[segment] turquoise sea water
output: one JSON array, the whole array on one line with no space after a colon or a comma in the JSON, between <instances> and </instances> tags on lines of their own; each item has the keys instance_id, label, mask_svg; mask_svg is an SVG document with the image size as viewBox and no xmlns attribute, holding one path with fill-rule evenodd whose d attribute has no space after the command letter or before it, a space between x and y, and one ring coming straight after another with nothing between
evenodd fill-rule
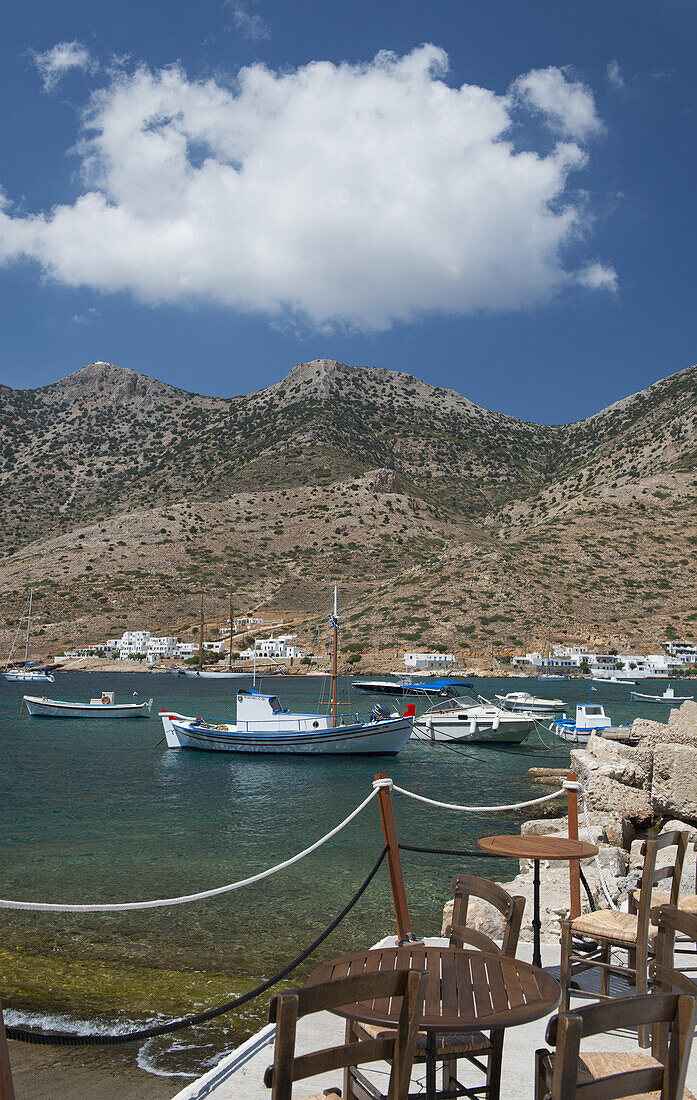
<instances>
[{"instance_id":1,"label":"turquoise sea water","mask_svg":"<svg viewBox=\"0 0 697 1100\"><path fill-rule=\"evenodd\" d=\"M29 900L91 902L138 900L192 893L247 876L297 852L337 824L368 794L374 773L385 771L401 786L446 801L492 804L531 798L543 793L524 776L530 766L563 766L569 759L568 748L547 732L513 748L463 747L457 752L410 742L398 758L247 757L237 754L173 752L158 743L163 731L155 713L162 707L221 717L233 712L237 681L215 683L148 674L130 675L64 673L40 690L54 697L81 700L113 688L119 699L154 696L153 719L128 722L44 720L18 716L25 685L0 680L0 733L3 781L0 802L0 897ZM180 1016L223 1001L267 978L313 939L353 894L383 847L377 807L374 802L344 832L300 864L249 888L194 905L103 916L2 913L3 933L0 955L0 994L10 1022L30 1019L75 1028L79 1020L108 1029ZM514 861L404 855L404 868L413 926L421 934L437 934L452 874L466 868L505 880L517 871ZM475 848L477 836L520 829L519 814L468 815L436 810L395 794L395 814L400 841L423 846ZM269 994L221 1022L149 1044L143 1060L165 1072L196 1072L265 1018ZM395 929L387 873L383 869L353 912L292 981L301 980L319 961L367 945ZM641 715L666 721L669 708L629 703L629 686L602 684L593 696L619 724ZM488 679L475 682L482 693L529 689L548 697L559 695L571 704L588 699L589 682L544 683ZM316 707L321 680L276 678L262 682L292 710ZM377 700L361 693L351 697L349 680L343 680L341 699L362 711ZM697 695L697 685L683 681L679 693ZM651 691L662 692L665 681L652 681Z\"/></svg>"}]
</instances>

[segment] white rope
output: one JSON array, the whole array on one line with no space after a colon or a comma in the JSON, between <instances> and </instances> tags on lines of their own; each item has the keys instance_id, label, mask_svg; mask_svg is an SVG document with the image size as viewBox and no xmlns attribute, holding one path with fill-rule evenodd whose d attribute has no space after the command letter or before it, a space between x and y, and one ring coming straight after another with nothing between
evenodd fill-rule
<instances>
[{"instance_id":1,"label":"white rope","mask_svg":"<svg viewBox=\"0 0 697 1100\"><path fill-rule=\"evenodd\" d=\"M440 808L458 811L476 813L487 813L519 809L534 805L541 804L556 798L565 793L563 788L552 793L535 799L507 805L475 806L460 805L438 801L415 793L405 789L393 783L392 790L424 803Z\"/></svg>"},{"instance_id":2,"label":"white rope","mask_svg":"<svg viewBox=\"0 0 697 1100\"><path fill-rule=\"evenodd\" d=\"M376 787L346 818L325 835L308 847L285 861L247 878L224 886L193 894L179 897L137 902L89 905L85 904L44 903L26 902L0 899L0 908L49 912L111 912L144 909L178 905L201 900L233 891L266 878L292 865L312 853L346 827L372 800L379 793Z\"/></svg>"},{"instance_id":3,"label":"white rope","mask_svg":"<svg viewBox=\"0 0 697 1100\"><path fill-rule=\"evenodd\" d=\"M619 909L612 897L603 874L602 867L598 852L595 854L594 860L598 876L603 892L610 907L615 910ZM593 844L592 830L587 805L587 795L584 787L579 784L579 792L581 796L582 806L582 810L589 841Z\"/></svg>"}]
</instances>

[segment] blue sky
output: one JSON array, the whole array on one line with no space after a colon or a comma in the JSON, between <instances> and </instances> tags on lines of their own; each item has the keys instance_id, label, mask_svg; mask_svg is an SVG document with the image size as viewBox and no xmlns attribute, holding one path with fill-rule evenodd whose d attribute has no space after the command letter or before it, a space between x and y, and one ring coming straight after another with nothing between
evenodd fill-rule
<instances>
[{"instance_id":1,"label":"blue sky","mask_svg":"<svg viewBox=\"0 0 697 1100\"><path fill-rule=\"evenodd\" d=\"M110 361L200 392L230 396L279 381L295 362L321 357L411 372L435 385L454 387L486 407L549 423L578 418L695 362L696 114L694 71L696 9L693 3L604 0L575 6L536 2L301 3L242 0L105 4L100 0L60 4L31 1L4 8L1 30L0 237L0 381L13 386L43 386L94 360Z\"/></svg>"}]
</instances>

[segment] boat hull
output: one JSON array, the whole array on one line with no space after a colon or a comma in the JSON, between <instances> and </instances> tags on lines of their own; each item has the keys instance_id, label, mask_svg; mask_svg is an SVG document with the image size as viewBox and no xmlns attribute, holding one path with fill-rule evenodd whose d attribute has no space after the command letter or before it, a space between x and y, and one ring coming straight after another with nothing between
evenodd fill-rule
<instances>
[{"instance_id":1,"label":"boat hull","mask_svg":"<svg viewBox=\"0 0 697 1100\"><path fill-rule=\"evenodd\" d=\"M42 673L24 672L23 670L4 672L5 679L9 681L22 682L55 682L55 677L49 673Z\"/></svg>"},{"instance_id":2,"label":"boat hull","mask_svg":"<svg viewBox=\"0 0 697 1100\"><path fill-rule=\"evenodd\" d=\"M421 740L428 740L436 742L479 743L508 743L519 744L524 741L535 726L534 722L509 721L502 717L495 728L495 721L477 719L477 721L440 718L415 722L415 731L412 736Z\"/></svg>"},{"instance_id":3,"label":"boat hull","mask_svg":"<svg viewBox=\"0 0 697 1100\"><path fill-rule=\"evenodd\" d=\"M221 724L217 729L211 724L194 725L192 720L162 712L161 716L168 746L172 748L213 752L232 752L257 754L340 755L397 755L408 741L412 730L413 718L403 717L361 724L347 725L314 730L306 729L288 731L258 732L240 731L236 726Z\"/></svg>"},{"instance_id":4,"label":"boat hull","mask_svg":"<svg viewBox=\"0 0 697 1100\"><path fill-rule=\"evenodd\" d=\"M33 717L75 719L79 718L122 719L149 718L153 699L139 704L82 704L24 696L24 700L28 713Z\"/></svg>"},{"instance_id":5,"label":"boat hull","mask_svg":"<svg viewBox=\"0 0 697 1100\"><path fill-rule=\"evenodd\" d=\"M631 692L629 697L633 700L645 703L668 704L672 705L676 704L680 704L686 701L692 701L694 697L662 696L656 696L635 692Z\"/></svg>"}]
</instances>

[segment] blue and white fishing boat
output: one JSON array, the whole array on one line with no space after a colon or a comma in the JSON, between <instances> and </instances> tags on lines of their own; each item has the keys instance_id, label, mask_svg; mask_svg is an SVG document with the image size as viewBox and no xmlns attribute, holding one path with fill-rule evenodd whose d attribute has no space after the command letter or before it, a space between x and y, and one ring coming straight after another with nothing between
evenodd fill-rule
<instances>
[{"instance_id":1,"label":"blue and white fishing boat","mask_svg":"<svg viewBox=\"0 0 697 1100\"><path fill-rule=\"evenodd\" d=\"M630 699L640 702L657 703L678 704L687 701L693 700L694 696L676 696L672 685L669 685L662 695L654 695L637 692L630 692Z\"/></svg>"},{"instance_id":2,"label":"blue and white fishing boat","mask_svg":"<svg viewBox=\"0 0 697 1100\"><path fill-rule=\"evenodd\" d=\"M414 719L413 706L405 713L391 712L385 704L377 704L368 715L337 713L337 677L338 625L337 590L334 586L334 613L329 617L333 636L331 713L292 713L280 703L279 696L264 694L255 688L237 691L236 722L218 721L201 717L189 717L170 711L160 712L168 748L189 749L206 751L278 754L397 755L411 737Z\"/></svg>"},{"instance_id":3,"label":"blue and white fishing boat","mask_svg":"<svg viewBox=\"0 0 697 1100\"><path fill-rule=\"evenodd\" d=\"M587 742L593 732L601 732L612 727L612 720L605 714L603 706L595 703L577 704L575 719L570 719L565 716L557 718L550 723L549 730L565 741L575 744L583 744Z\"/></svg>"},{"instance_id":4,"label":"blue and white fishing boat","mask_svg":"<svg viewBox=\"0 0 697 1100\"><path fill-rule=\"evenodd\" d=\"M234 723L199 717L189 717L170 711L160 711L168 747L175 749L191 749L207 751L280 754L397 755L411 737L414 716L390 712L386 706L378 704L369 715L340 715L313 713L292 713L282 705L278 697L252 689L237 692L237 715Z\"/></svg>"}]
</instances>

